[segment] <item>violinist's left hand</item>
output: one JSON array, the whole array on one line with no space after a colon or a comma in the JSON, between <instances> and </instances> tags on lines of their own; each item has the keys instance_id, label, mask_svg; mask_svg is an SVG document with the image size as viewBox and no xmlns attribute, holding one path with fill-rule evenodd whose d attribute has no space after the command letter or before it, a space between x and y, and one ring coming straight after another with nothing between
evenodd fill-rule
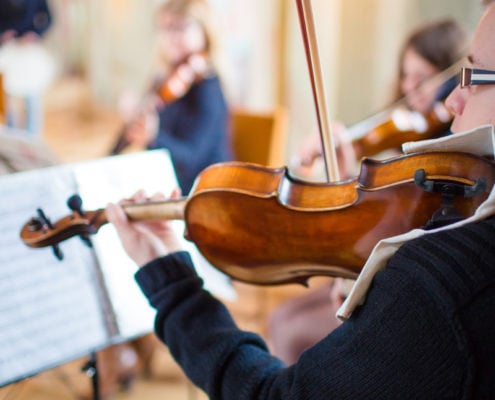
<instances>
[{"instance_id":1,"label":"violinist's left hand","mask_svg":"<svg viewBox=\"0 0 495 400\"><path fill-rule=\"evenodd\" d=\"M150 110L141 113L130 123L126 131L126 138L128 142L137 147L145 149L150 143L154 141L158 133L158 116L155 110Z\"/></svg>"},{"instance_id":2,"label":"violinist's left hand","mask_svg":"<svg viewBox=\"0 0 495 400\"><path fill-rule=\"evenodd\" d=\"M120 204L109 204L106 209L106 214L108 221L114 225L118 233L125 250L130 257L135 261L138 266L142 266L155 259L173 252L182 250L182 245L168 221L147 221L133 222L128 219L121 205L138 202L165 200L165 196L159 194L147 199L143 191L138 191L131 199L122 201ZM180 193L177 189L172 195L171 198L178 198Z\"/></svg>"},{"instance_id":3,"label":"violinist's left hand","mask_svg":"<svg viewBox=\"0 0 495 400\"><path fill-rule=\"evenodd\" d=\"M356 154L351 142L347 139L347 130L344 124L338 121L333 121L331 127L331 132L335 140L336 148L337 161L339 168L340 179L344 180L355 176L356 162ZM294 164L297 174L306 177L310 177L316 174L319 174L323 171L315 172L315 162L322 157L322 150L320 134L314 132L308 136L305 142L301 145L299 153L295 160ZM323 165L318 166L323 167Z\"/></svg>"}]
</instances>

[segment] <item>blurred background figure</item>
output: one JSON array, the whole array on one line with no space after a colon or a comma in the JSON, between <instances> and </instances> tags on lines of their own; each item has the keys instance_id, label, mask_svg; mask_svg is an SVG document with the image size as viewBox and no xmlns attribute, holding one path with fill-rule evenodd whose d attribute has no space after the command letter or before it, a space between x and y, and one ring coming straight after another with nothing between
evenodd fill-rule
<instances>
[{"instance_id":1,"label":"blurred background figure","mask_svg":"<svg viewBox=\"0 0 495 400\"><path fill-rule=\"evenodd\" d=\"M460 60L467 49L467 34L462 26L452 19L446 19L421 26L412 32L403 45L398 66L397 99L404 98L409 109L424 115L430 112L439 102L443 104L444 100L457 84L457 78L450 76L439 81L431 79ZM293 298L279 305L270 316L268 337L275 354L288 364L294 364L302 352L323 338L341 323L334 315L352 286L352 281L335 279L327 285L323 285L299 297ZM339 122L334 122L334 134L339 145L338 154L341 179L350 178L356 175L357 148L346 137L346 128ZM321 156L321 147L318 135L312 135L299 154L301 162L299 173L303 175L314 174L321 177L323 172L311 164ZM450 133L448 129L439 131L436 135L440 136ZM398 150L384 147L380 151ZM317 164L318 168L322 168L322 164ZM393 134L401 134L394 131Z\"/></svg>"},{"instance_id":2,"label":"blurred background figure","mask_svg":"<svg viewBox=\"0 0 495 400\"><path fill-rule=\"evenodd\" d=\"M412 31L402 46L398 62L398 76L394 95L391 106L356 125L347 129L339 122L333 124L339 144L348 147L341 151L345 154L342 174L344 178L356 175L356 163L362 156L389 156L398 152L403 142L437 137L449 134L449 128L453 115L442 103L457 84L457 77L452 74L458 70L451 67L461 60L467 48L468 32L455 20L447 18L425 24ZM320 139L317 134L311 134L301 148L294 164L300 175L309 176L316 173L321 177L321 148Z\"/></svg>"},{"instance_id":3,"label":"blurred background figure","mask_svg":"<svg viewBox=\"0 0 495 400\"><path fill-rule=\"evenodd\" d=\"M189 193L196 175L210 164L229 160L231 156L229 137L229 112L219 76L215 67L215 38L209 5L206 0L171 0L160 3L156 15L156 39L157 67L153 77L150 91L144 100L138 102L131 100L128 96L123 98L122 107L127 125L112 153L118 153L125 150L129 146L151 149L164 148L169 150L176 172L181 190L185 194Z\"/></svg>"},{"instance_id":4,"label":"blurred background figure","mask_svg":"<svg viewBox=\"0 0 495 400\"><path fill-rule=\"evenodd\" d=\"M156 35L156 45L150 89L140 100L132 93L127 93L122 96L120 107L126 124L112 150L113 154L125 153L137 150L163 148L169 150L181 190L185 195L189 192L197 174L210 164L230 159L228 106L224 96L220 79L215 68L215 36L212 25L211 12L207 0L167 0L159 3L155 12ZM101 378L101 394L108 397L120 389L129 390L140 370L149 378L152 374L150 363L158 341L152 333L134 340L110 347L97 354Z\"/></svg>"},{"instance_id":5,"label":"blurred background figure","mask_svg":"<svg viewBox=\"0 0 495 400\"><path fill-rule=\"evenodd\" d=\"M51 56L40 43L43 36L52 24L52 16L47 0L3 0L0 4L0 67L8 100L7 113L7 125L25 130L34 136L40 135L43 127L43 96L44 92L52 81L55 73L55 63Z\"/></svg>"},{"instance_id":6,"label":"blurred background figure","mask_svg":"<svg viewBox=\"0 0 495 400\"><path fill-rule=\"evenodd\" d=\"M3 0L0 4L0 19L1 43L3 44L14 39L19 39L25 41L36 40L46 32L51 25L52 19L49 7L46 0Z\"/></svg>"}]
</instances>

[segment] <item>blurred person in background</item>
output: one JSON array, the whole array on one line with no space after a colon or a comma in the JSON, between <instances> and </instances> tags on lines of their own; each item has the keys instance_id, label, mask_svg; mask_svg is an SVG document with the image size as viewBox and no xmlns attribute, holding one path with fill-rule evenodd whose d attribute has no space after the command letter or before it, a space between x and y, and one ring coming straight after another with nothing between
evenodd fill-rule
<instances>
[{"instance_id":1,"label":"blurred person in background","mask_svg":"<svg viewBox=\"0 0 495 400\"><path fill-rule=\"evenodd\" d=\"M128 125L112 152L117 154L129 145L141 148L153 149L164 148L169 150L174 165L181 190L185 195L189 192L198 173L211 164L231 160L231 150L229 134L229 109L223 91L220 77L215 66L216 38L214 32L211 10L206 0L170 0L160 3L156 12L157 58L157 70L154 75L150 93L144 103L136 106L126 105Z\"/></svg>"},{"instance_id":2,"label":"blurred person in background","mask_svg":"<svg viewBox=\"0 0 495 400\"><path fill-rule=\"evenodd\" d=\"M7 125L14 128L18 128L26 131L33 136L37 136L41 134L43 126L43 94L53 78L55 70L55 63L52 57L41 45L42 38L49 29L52 23L52 15L49 5L46 0L1 0L0 5L0 71L3 75L5 90L8 98L7 115Z\"/></svg>"}]
</instances>

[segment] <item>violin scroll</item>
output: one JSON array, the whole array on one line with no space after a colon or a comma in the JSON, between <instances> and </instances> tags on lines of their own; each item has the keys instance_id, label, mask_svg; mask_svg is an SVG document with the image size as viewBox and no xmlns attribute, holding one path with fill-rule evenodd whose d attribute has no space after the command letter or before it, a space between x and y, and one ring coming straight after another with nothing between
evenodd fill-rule
<instances>
[{"instance_id":1,"label":"violin scroll","mask_svg":"<svg viewBox=\"0 0 495 400\"><path fill-rule=\"evenodd\" d=\"M67 205L72 211L70 214L60 219L56 223L52 223L41 209L37 209L37 216L30 219L22 228L20 236L24 243L30 247L37 248L52 246L55 254L58 259L62 259L63 257L58 245L61 242L78 235L84 243L90 247L92 246L89 236L97 233L102 226L108 223L107 217L104 209L99 209L92 211L84 211L82 205L82 199L77 194L70 197L67 201ZM153 219L168 220L183 220L185 199L170 199L172 200L131 204L123 204L124 211L130 220L149 220Z\"/></svg>"},{"instance_id":2,"label":"violin scroll","mask_svg":"<svg viewBox=\"0 0 495 400\"><path fill-rule=\"evenodd\" d=\"M98 231L101 226L108 222L103 209L86 212L82 212L82 201L78 194L70 197L67 203L72 213L53 224L41 208L37 208L37 216L30 219L23 227L20 235L25 244L31 247L38 248L51 246L55 255L59 260L63 259L63 255L58 245L61 242L74 236L79 236L86 245L91 246L89 235L94 234Z\"/></svg>"}]
</instances>

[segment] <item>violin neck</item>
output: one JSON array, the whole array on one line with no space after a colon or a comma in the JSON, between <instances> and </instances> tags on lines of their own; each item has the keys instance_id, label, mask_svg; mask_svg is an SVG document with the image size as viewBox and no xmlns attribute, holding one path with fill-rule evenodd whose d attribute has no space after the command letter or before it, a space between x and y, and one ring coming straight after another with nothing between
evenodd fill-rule
<instances>
[{"instance_id":1,"label":"violin neck","mask_svg":"<svg viewBox=\"0 0 495 400\"><path fill-rule=\"evenodd\" d=\"M179 199L172 199L160 201L141 203L125 204L122 206L128 218L134 221L151 220L184 220L184 211L187 200L186 198L181 198Z\"/></svg>"}]
</instances>

